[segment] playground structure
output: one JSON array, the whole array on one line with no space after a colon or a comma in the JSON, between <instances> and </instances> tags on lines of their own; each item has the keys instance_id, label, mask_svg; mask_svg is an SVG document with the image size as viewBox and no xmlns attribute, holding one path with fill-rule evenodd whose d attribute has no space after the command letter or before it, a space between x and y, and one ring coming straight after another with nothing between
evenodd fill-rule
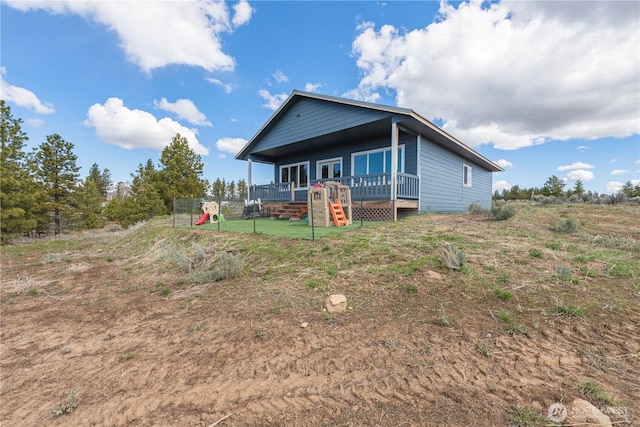
<instances>
[{"instance_id":1,"label":"playground structure","mask_svg":"<svg viewBox=\"0 0 640 427\"><path fill-rule=\"evenodd\" d=\"M352 223L352 207L350 189L348 185L344 185L336 182L324 182L309 189L308 201L309 225L328 227L333 225L338 227L348 225Z\"/></svg>"},{"instance_id":2,"label":"playground structure","mask_svg":"<svg viewBox=\"0 0 640 427\"><path fill-rule=\"evenodd\" d=\"M201 209L203 212L202 216L199 219L194 225L203 225L208 219L210 223L216 223L221 220L221 216L219 206L216 202L211 201L203 204L202 205Z\"/></svg>"}]
</instances>

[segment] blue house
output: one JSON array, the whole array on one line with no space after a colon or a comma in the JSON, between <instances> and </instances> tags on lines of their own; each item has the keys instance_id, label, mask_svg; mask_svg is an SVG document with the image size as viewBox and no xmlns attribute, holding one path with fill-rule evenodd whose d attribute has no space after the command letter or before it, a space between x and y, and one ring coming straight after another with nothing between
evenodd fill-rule
<instances>
[{"instance_id":1,"label":"blue house","mask_svg":"<svg viewBox=\"0 0 640 427\"><path fill-rule=\"evenodd\" d=\"M294 202L306 204L309 187L328 181L350 185L354 220L397 219L399 214L432 212L445 213L466 212L472 203L477 203L487 210L492 206L492 173L503 169L410 109L374 104L295 90L236 156L240 160L248 160L250 198L275 205ZM273 183L258 186L251 181L251 165L253 161L274 165Z\"/></svg>"}]
</instances>

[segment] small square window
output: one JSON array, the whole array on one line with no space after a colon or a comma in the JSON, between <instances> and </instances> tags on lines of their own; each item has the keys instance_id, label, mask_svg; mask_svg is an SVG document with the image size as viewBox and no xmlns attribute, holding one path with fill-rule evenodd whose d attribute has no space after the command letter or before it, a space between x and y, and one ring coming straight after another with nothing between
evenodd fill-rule
<instances>
[{"instance_id":1,"label":"small square window","mask_svg":"<svg viewBox=\"0 0 640 427\"><path fill-rule=\"evenodd\" d=\"M472 185L472 169L470 166L466 165L463 164L463 186L467 187L471 187Z\"/></svg>"}]
</instances>

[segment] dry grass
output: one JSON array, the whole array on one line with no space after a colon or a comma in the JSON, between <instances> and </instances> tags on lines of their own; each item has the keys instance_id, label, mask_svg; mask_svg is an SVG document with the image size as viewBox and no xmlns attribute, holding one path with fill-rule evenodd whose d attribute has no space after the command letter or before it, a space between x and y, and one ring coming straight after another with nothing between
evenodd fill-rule
<instances>
[{"instance_id":1,"label":"dry grass","mask_svg":"<svg viewBox=\"0 0 640 427\"><path fill-rule=\"evenodd\" d=\"M481 215L425 215L327 234L314 242L268 235L200 229L173 229L171 218L160 218L124 232L109 232L3 246L1 277L3 329L2 362L3 401L19 402L11 408L3 405L0 421L19 416L32 425L87 419L109 407L113 424L136 418L141 424L184 425L212 422L233 411L228 425L391 425L495 425L509 421L544 419L546 406L561 399L587 394L586 378L594 378L622 405L634 410L638 368L636 329L640 295L639 206L519 205L515 216L506 221L492 221ZM60 419L37 418L35 406L19 403L34 400L48 411L76 385L83 386L76 409ZM136 398L142 391L136 384L120 382L117 397L110 382L133 378L131 368L147 374L148 399L163 409L135 418ZM323 314L322 307L327 294L346 294L350 310L342 315ZM159 403L156 374L161 372L183 404ZM188 418L209 399L226 400L204 417ZM551 231L550 222L560 223L571 218L578 227L573 233ZM45 368L61 389L56 391L38 379ZM52 338L50 354L33 334ZM225 273L197 279L192 273L212 273L220 265ZM289 389L276 401L279 383ZM227 380L225 391L212 390L222 380ZM109 367L98 372L89 370L93 366ZM442 255L449 248L451 259Z\"/></svg>"}]
</instances>

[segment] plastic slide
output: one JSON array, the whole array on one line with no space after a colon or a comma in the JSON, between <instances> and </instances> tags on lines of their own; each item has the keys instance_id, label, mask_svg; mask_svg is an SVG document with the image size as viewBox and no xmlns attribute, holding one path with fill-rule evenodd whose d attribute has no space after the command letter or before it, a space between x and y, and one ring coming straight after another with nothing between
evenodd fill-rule
<instances>
[{"instance_id":1,"label":"plastic slide","mask_svg":"<svg viewBox=\"0 0 640 427\"><path fill-rule=\"evenodd\" d=\"M195 224L198 226L203 224L207 221L209 217L209 213L204 213L200 218Z\"/></svg>"}]
</instances>

